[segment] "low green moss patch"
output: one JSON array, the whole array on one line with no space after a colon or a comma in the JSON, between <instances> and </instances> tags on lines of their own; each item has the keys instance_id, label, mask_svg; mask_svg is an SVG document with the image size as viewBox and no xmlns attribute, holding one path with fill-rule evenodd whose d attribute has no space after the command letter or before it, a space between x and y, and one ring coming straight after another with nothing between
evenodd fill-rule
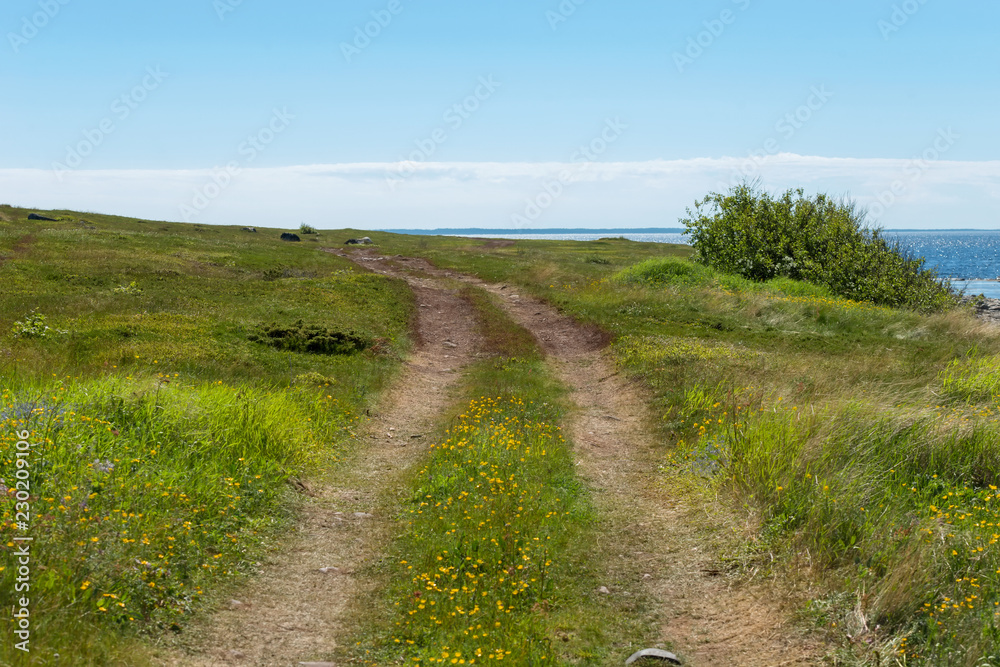
<instances>
[{"instance_id":1,"label":"low green moss patch","mask_svg":"<svg viewBox=\"0 0 1000 667\"><path fill-rule=\"evenodd\" d=\"M260 331L252 333L248 336L249 340L268 345L277 349L302 353L332 355L349 355L364 351L372 347L374 343L370 338L352 331L344 332L313 324L307 325L301 319L291 325L272 324L262 327Z\"/></svg>"},{"instance_id":2,"label":"low green moss patch","mask_svg":"<svg viewBox=\"0 0 1000 667\"><path fill-rule=\"evenodd\" d=\"M627 268L614 275L613 281L624 284L643 285L705 285L711 283L713 276L713 271L709 268L678 257L661 257L647 260Z\"/></svg>"}]
</instances>

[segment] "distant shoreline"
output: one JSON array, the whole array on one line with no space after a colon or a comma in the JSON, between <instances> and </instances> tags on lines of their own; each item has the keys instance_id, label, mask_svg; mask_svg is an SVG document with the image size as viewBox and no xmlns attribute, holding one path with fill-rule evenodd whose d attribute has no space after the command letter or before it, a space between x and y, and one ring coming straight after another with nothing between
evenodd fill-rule
<instances>
[{"instance_id":1,"label":"distant shoreline","mask_svg":"<svg viewBox=\"0 0 1000 667\"><path fill-rule=\"evenodd\" d=\"M413 235L455 235L474 234L478 235L489 234L516 235L587 234L679 234L685 232L683 228L561 228L525 229L462 228L442 228L433 230L421 229L389 229L377 230L382 232Z\"/></svg>"},{"instance_id":2,"label":"distant shoreline","mask_svg":"<svg viewBox=\"0 0 1000 667\"><path fill-rule=\"evenodd\" d=\"M388 229L372 230L390 233L413 235L486 235L494 234L508 236L519 235L614 234L683 234L686 230L682 228L552 228L526 229L475 228L441 228L437 229ZM949 229L883 229L883 233L949 233L1000 232L1000 229L979 229L971 228Z\"/></svg>"}]
</instances>

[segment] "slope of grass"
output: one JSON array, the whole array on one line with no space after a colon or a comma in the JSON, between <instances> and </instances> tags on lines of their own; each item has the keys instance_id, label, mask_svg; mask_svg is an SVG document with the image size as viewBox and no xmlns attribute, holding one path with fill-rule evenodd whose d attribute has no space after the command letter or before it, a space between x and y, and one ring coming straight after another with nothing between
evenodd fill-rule
<instances>
[{"instance_id":1,"label":"slope of grass","mask_svg":"<svg viewBox=\"0 0 1000 667\"><path fill-rule=\"evenodd\" d=\"M403 282L355 271L348 262L319 250L320 244L280 242L280 230L259 229L255 235L235 229L136 221L104 216L49 213L57 222L26 221L26 211L1 207L0 238L0 470L3 498L0 502L0 604L9 609L19 602L15 537L33 538L30 582L31 654L14 649L8 620L0 653L2 664L52 664L54 654L72 656L73 664L144 664L134 639L184 629L185 619L198 610L200 602L248 573L294 514L296 503L290 479L333 470L359 416L391 377L407 347L414 304ZM259 341L261 332L300 328L333 340L348 334L365 345L333 350L306 345L287 350ZM24 436L31 445L26 467L18 468L17 444ZM18 526L19 512L30 508L27 528ZM22 500L14 481L29 487Z\"/></svg>"}]
</instances>

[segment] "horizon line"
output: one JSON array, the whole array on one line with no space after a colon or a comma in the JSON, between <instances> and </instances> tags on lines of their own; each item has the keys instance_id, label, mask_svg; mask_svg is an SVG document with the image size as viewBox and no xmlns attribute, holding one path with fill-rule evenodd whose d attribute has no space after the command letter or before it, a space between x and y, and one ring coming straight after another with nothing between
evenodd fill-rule
<instances>
[{"instance_id":1,"label":"horizon line","mask_svg":"<svg viewBox=\"0 0 1000 667\"><path fill-rule=\"evenodd\" d=\"M386 228L372 229L367 231L404 234L409 233L454 232L495 232L509 234L550 234L573 233L602 233L609 232L683 234L686 230L682 228L657 227L621 228L586 227L572 228L545 228L533 229L468 227L470 228ZM878 228L882 231L905 232L1000 232L1000 227L994 228L886 228ZM333 228L326 231L335 231Z\"/></svg>"}]
</instances>

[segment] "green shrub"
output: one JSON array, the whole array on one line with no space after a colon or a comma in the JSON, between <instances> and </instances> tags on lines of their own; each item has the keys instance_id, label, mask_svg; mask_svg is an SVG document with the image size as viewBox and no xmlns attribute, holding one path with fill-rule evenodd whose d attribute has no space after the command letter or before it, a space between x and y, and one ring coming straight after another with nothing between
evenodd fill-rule
<instances>
[{"instance_id":1,"label":"green shrub","mask_svg":"<svg viewBox=\"0 0 1000 667\"><path fill-rule=\"evenodd\" d=\"M263 270L263 279L267 281L274 281L285 277L286 269L282 267L273 267Z\"/></svg>"},{"instance_id":2,"label":"green shrub","mask_svg":"<svg viewBox=\"0 0 1000 667\"><path fill-rule=\"evenodd\" d=\"M300 233L306 235L314 234L318 234L318 231L313 227L305 223L300 223Z\"/></svg>"},{"instance_id":3,"label":"green shrub","mask_svg":"<svg viewBox=\"0 0 1000 667\"><path fill-rule=\"evenodd\" d=\"M924 260L908 256L897 243L885 238L880 230L867 227L864 213L851 202L837 201L823 194L807 199L802 189L789 190L777 200L754 184L741 184L725 194L713 193L698 203L683 221L695 251L694 258L700 263L759 282L784 277L826 286L835 294L854 300L924 311L940 310L956 303L956 298L949 285L941 281L934 271L924 268Z\"/></svg>"}]
</instances>

